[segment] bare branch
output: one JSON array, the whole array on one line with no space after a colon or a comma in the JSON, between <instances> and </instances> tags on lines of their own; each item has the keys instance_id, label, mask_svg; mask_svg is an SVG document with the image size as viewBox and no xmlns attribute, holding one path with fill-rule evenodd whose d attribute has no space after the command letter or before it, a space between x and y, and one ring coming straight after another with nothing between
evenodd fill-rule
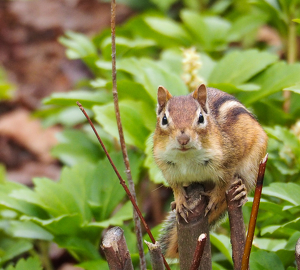
<instances>
[{"instance_id":1,"label":"bare branch","mask_svg":"<svg viewBox=\"0 0 300 270\"><path fill-rule=\"evenodd\" d=\"M127 247L126 241L124 237L124 232L121 228L117 227L114 227L109 230L108 230L104 236L101 247L104 253L108 263L109 267L110 270L134 270L131 259L130 254Z\"/></svg>"},{"instance_id":2,"label":"bare branch","mask_svg":"<svg viewBox=\"0 0 300 270\"><path fill-rule=\"evenodd\" d=\"M161 245L157 242L154 244L153 244L149 242L145 241L145 242L147 245L149 250L151 262L152 270L164 270L164 266L162 254L160 246Z\"/></svg>"},{"instance_id":3,"label":"bare branch","mask_svg":"<svg viewBox=\"0 0 300 270\"><path fill-rule=\"evenodd\" d=\"M192 262L192 266L191 266L190 270L198 270L200 265L201 260L203 255L204 249L206 243L207 235L205 234L201 234L198 239L197 244L194 255Z\"/></svg>"},{"instance_id":4,"label":"bare branch","mask_svg":"<svg viewBox=\"0 0 300 270\"><path fill-rule=\"evenodd\" d=\"M128 188L125 182L118 171L109 154L95 127L92 122L90 118L80 103L77 100L77 104L87 119L95 134L108 159L118 178L120 182L120 183L124 189L138 215L144 226L152 242L155 243L155 240L144 218ZM165 266L168 270L170 270L170 268L165 259L163 257Z\"/></svg>"},{"instance_id":5,"label":"bare branch","mask_svg":"<svg viewBox=\"0 0 300 270\"><path fill-rule=\"evenodd\" d=\"M123 155L123 158L126 169L126 176L129 184L129 188L133 198L137 204L136 194L134 184L132 178L131 172L127 150L121 120L118 99L117 83L116 58L115 32L116 7L116 3L115 0L111 0L111 28L112 50L112 75L113 91L113 95L114 105L117 123L119 135L120 142ZM146 270L146 262L144 253L143 249L142 234L141 224L137 213L134 209L134 217L135 231L137 239L140 261L140 270Z\"/></svg>"},{"instance_id":6,"label":"bare branch","mask_svg":"<svg viewBox=\"0 0 300 270\"><path fill-rule=\"evenodd\" d=\"M226 191L226 197L228 212L230 227L231 234L232 254L233 261L234 265L234 269L237 270L241 269L242 260L245 244L246 239L245 234L245 227L243 218L242 207L240 200L234 200L235 195L235 191L241 186L242 181L235 181L236 184L230 187L230 189Z\"/></svg>"},{"instance_id":7,"label":"bare branch","mask_svg":"<svg viewBox=\"0 0 300 270\"><path fill-rule=\"evenodd\" d=\"M259 169L256 186L255 192L252 209L249 224L245 247L243 256L242 261L242 265L241 270L247 270L249 266L249 261L252 244L255 229L257 216L260 202L261 195L263 184L264 175L267 161L268 159L268 154L266 154L266 155L260 163Z\"/></svg>"},{"instance_id":8,"label":"bare branch","mask_svg":"<svg viewBox=\"0 0 300 270\"><path fill-rule=\"evenodd\" d=\"M296 259L297 269L300 270L300 238L299 238L296 245L295 250L295 255Z\"/></svg>"},{"instance_id":9,"label":"bare branch","mask_svg":"<svg viewBox=\"0 0 300 270\"><path fill-rule=\"evenodd\" d=\"M203 189L202 185L198 183L194 183L187 187L186 191L188 198L187 200L188 206L193 212L189 213L187 219L188 223L179 215L177 215L178 225L177 223L178 245L180 268L182 270L190 270L194 254L197 244L197 240L199 236L203 233L207 234L207 239L201 261L200 266L200 270L208 270L212 269L211 260L211 250L209 238L209 227L207 217L204 215L207 204L207 198L204 196L200 196Z\"/></svg>"}]
</instances>

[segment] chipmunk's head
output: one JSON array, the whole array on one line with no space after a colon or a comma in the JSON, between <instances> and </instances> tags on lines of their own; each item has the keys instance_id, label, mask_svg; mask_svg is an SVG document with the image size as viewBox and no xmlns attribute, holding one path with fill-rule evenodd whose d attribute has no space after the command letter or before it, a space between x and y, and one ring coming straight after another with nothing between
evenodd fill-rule
<instances>
[{"instance_id":1,"label":"chipmunk's head","mask_svg":"<svg viewBox=\"0 0 300 270\"><path fill-rule=\"evenodd\" d=\"M160 139L156 142L162 146L164 144L166 148L177 150L182 152L186 152L193 149L198 149L203 147L202 143L205 143L209 122L209 110L207 102L207 91L205 85L202 84L192 93L186 96L172 97L168 90L161 86L159 87L157 96L158 100L157 113L157 124L155 133Z\"/></svg>"}]
</instances>

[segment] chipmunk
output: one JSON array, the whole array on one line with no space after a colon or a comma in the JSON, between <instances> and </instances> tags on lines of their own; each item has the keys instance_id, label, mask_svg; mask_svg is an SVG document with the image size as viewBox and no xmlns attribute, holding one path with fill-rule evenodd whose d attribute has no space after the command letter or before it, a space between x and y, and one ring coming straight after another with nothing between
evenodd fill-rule
<instances>
[{"instance_id":1,"label":"chipmunk","mask_svg":"<svg viewBox=\"0 0 300 270\"><path fill-rule=\"evenodd\" d=\"M153 152L155 161L174 193L174 207L177 213L186 220L189 210L186 193L184 187L195 182L204 184L204 195L208 196L209 200L205 211L210 225L215 223L223 214L227 208L225 193L237 177L242 180L243 186L239 189L240 193L234 199L245 201L242 197L246 195L255 185L260 161L266 155L267 141L267 135L252 114L233 96L214 88L207 88L203 83L191 94L184 96L173 97L163 86L159 86L157 96L158 101L157 112L157 123L153 138ZM166 230L172 229L171 235L171 245L177 245L176 233L173 229L177 227L168 224ZM166 257L177 257L176 248L168 247L165 253ZM175 223L174 219L168 221Z\"/></svg>"}]
</instances>

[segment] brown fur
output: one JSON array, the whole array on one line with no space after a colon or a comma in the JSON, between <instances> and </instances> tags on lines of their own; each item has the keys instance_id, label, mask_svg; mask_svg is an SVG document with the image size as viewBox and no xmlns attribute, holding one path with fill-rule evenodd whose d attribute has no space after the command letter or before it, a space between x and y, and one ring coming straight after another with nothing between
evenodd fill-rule
<instances>
[{"instance_id":1,"label":"brown fur","mask_svg":"<svg viewBox=\"0 0 300 270\"><path fill-rule=\"evenodd\" d=\"M241 178L248 191L254 187L258 170L259 163L266 153L267 141L267 136L252 114L238 101L232 96L219 90L201 85L197 90L186 96L173 97L165 88L160 87L158 94L157 124L154 136L154 157L156 162L173 191L176 204L176 211L184 217L188 211L183 186L195 182L203 183L205 191L209 193L209 203L206 211L210 225L215 223L223 214L226 210L225 192L229 187L236 174ZM164 116L168 119L167 124L163 125L161 120ZM199 122L200 112L204 118L204 123ZM172 237L177 237L176 233L172 232ZM170 239L173 244L178 240ZM167 256L173 253L167 250ZM169 249L175 251L174 246Z\"/></svg>"}]
</instances>

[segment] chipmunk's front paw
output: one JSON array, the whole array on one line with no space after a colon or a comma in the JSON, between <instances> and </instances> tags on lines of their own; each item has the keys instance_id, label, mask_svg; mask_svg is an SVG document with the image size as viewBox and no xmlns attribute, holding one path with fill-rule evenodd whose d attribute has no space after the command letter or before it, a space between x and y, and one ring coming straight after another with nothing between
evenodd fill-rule
<instances>
[{"instance_id":1,"label":"chipmunk's front paw","mask_svg":"<svg viewBox=\"0 0 300 270\"><path fill-rule=\"evenodd\" d=\"M225 199L225 194L223 194L221 190L215 188L215 189L212 190L207 192L203 192L202 196L206 196L210 199L209 200L208 204L205 210L205 217L211 211L212 211L218 208L219 205L222 200Z\"/></svg>"},{"instance_id":2,"label":"chipmunk's front paw","mask_svg":"<svg viewBox=\"0 0 300 270\"><path fill-rule=\"evenodd\" d=\"M188 213L193 211L189 208L187 201L187 198L184 196L179 196L181 197L177 197L175 201L171 203L172 210L175 210L177 214L178 214L188 223L187 219L188 217Z\"/></svg>"},{"instance_id":3,"label":"chipmunk's front paw","mask_svg":"<svg viewBox=\"0 0 300 270\"><path fill-rule=\"evenodd\" d=\"M246 186L245 186L240 178L239 178L233 182L229 189L235 189L234 193L233 194L234 197L233 197L232 201L239 201L239 207L243 206L248 200L247 195L247 191Z\"/></svg>"}]
</instances>

